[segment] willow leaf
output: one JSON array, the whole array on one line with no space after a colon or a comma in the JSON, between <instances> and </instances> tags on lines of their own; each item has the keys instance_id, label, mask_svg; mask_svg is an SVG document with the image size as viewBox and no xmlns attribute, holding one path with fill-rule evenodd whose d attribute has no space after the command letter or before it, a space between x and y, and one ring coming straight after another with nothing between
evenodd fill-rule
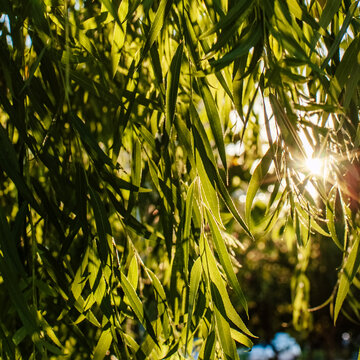
<instances>
[{"instance_id":1,"label":"willow leaf","mask_svg":"<svg viewBox=\"0 0 360 360\"><path fill-rule=\"evenodd\" d=\"M354 243L350 251L349 256L345 260L342 271L340 275L339 286L335 302L334 313L334 324L336 323L338 316L344 301L348 293L354 278L358 271L360 267L360 262L359 245L360 239L358 235L354 239Z\"/></svg>"},{"instance_id":2,"label":"willow leaf","mask_svg":"<svg viewBox=\"0 0 360 360\"><path fill-rule=\"evenodd\" d=\"M172 60L167 77L166 105L166 115L168 123L168 128L169 126L168 132L170 132L170 127L173 122L175 114L175 110L177 101L177 97L179 85L180 72L181 68L182 58L184 44L182 41L179 45Z\"/></svg>"},{"instance_id":3,"label":"willow leaf","mask_svg":"<svg viewBox=\"0 0 360 360\"><path fill-rule=\"evenodd\" d=\"M101 334L95 349L94 352L93 359L96 360L102 360L106 355L106 353L109 349L113 339L110 328L109 328L105 330L104 329L102 333Z\"/></svg>"},{"instance_id":4,"label":"willow leaf","mask_svg":"<svg viewBox=\"0 0 360 360\"><path fill-rule=\"evenodd\" d=\"M106 8L114 19L118 19L117 9L116 9L114 5L115 5L113 1L109 0L101 0L102 5Z\"/></svg>"},{"instance_id":5,"label":"willow leaf","mask_svg":"<svg viewBox=\"0 0 360 360\"><path fill-rule=\"evenodd\" d=\"M353 3L350 7L343 23L340 31L336 36L335 40L332 44L325 59L323 61L321 68L324 68L328 63L328 62L339 49L339 45L340 45L342 39L346 33L350 24L351 20L356 9L358 5L359 4Z\"/></svg>"},{"instance_id":6,"label":"willow leaf","mask_svg":"<svg viewBox=\"0 0 360 360\"><path fill-rule=\"evenodd\" d=\"M222 298L222 294L220 294L219 290L212 281L211 286L211 290L212 298L214 302L214 312L216 323L217 332L220 343L224 353L225 359L239 359L235 346L234 342L231 336L230 327L229 323L227 319L226 312Z\"/></svg>"},{"instance_id":7,"label":"willow leaf","mask_svg":"<svg viewBox=\"0 0 360 360\"><path fill-rule=\"evenodd\" d=\"M220 21L216 22L210 29L205 32L200 36L200 40L204 39L210 35L222 29L226 28L235 22L239 20L244 11L244 8L251 5L252 4L244 0L239 0L232 6L226 15L220 18Z\"/></svg>"},{"instance_id":8,"label":"willow leaf","mask_svg":"<svg viewBox=\"0 0 360 360\"><path fill-rule=\"evenodd\" d=\"M191 142L192 134L190 130L186 127L186 123L180 117L176 117L175 120L175 126L178 134L178 138L185 150L189 161L193 170L197 167L196 166L194 158L193 148Z\"/></svg>"},{"instance_id":9,"label":"willow leaf","mask_svg":"<svg viewBox=\"0 0 360 360\"><path fill-rule=\"evenodd\" d=\"M144 327L147 332L156 345L158 342L157 338L150 322L147 317L142 303L135 290L129 281L124 274L120 271L121 274L120 279L120 283L123 290L129 302L129 305L137 318Z\"/></svg>"},{"instance_id":10,"label":"willow leaf","mask_svg":"<svg viewBox=\"0 0 360 360\"><path fill-rule=\"evenodd\" d=\"M216 176L216 181L218 188L218 190L226 206L230 212L249 237L253 239L253 236L248 226L244 221L236 207L230 195L228 190L225 185L219 173L217 171Z\"/></svg>"},{"instance_id":11,"label":"willow leaf","mask_svg":"<svg viewBox=\"0 0 360 360\"><path fill-rule=\"evenodd\" d=\"M13 269L11 264L7 264L2 255L0 255L0 272L4 280L4 284L7 291L8 295L11 300L18 315L25 328L28 335L31 336L35 334L38 330L37 322L26 301L25 294L21 290L19 286L19 282L13 274L14 269Z\"/></svg>"},{"instance_id":12,"label":"willow leaf","mask_svg":"<svg viewBox=\"0 0 360 360\"><path fill-rule=\"evenodd\" d=\"M227 170L226 155L225 150L223 129L221 123L217 107L214 99L209 88L204 79L199 79L199 86L200 90L205 106L206 111L217 148L219 152L220 158L225 169L225 171Z\"/></svg>"},{"instance_id":13,"label":"willow leaf","mask_svg":"<svg viewBox=\"0 0 360 360\"><path fill-rule=\"evenodd\" d=\"M166 294L162 285L160 281L156 275L149 269L147 267L146 271L149 275L155 290L160 297L162 301L162 302L166 302Z\"/></svg>"},{"instance_id":14,"label":"willow leaf","mask_svg":"<svg viewBox=\"0 0 360 360\"><path fill-rule=\"evenodd\" d=\"M330 191L329 198L326 204L326 212L327 226L329 230L332 239L338 248L342 251L344 250L342 245L341 244L337 235L335 224L335 198L334 191Z\"/></svg>"},{"instance_id":15,"label":"willow leaf","mask_svg":"<svg viewBox=\"0 0 360 360\"><path fill-rule=\"evenodd\" d=\"M276 121L281 131L284 140L289 149L295 151L296 155L301 156L305 159L306 157L302 142L299 137L296 126L288 117L283 108L280 104L275 95L271 94L269 96L270 101Z\"/></svg>"},{"instance_id":16,"label":"willow leaf","mask_svg":"<svg viewBox=\"0 0 360 360\"><path fill-rule=\"evenodd\" d=\"M254 198L258 190L262 184L271 164L272 160L272 154L273 152L272 147L270 147L257 166L250 180L246 196L246 203L245 208L246 220L247 224L251 224L251 210Z\"/></svg>"},{"instance_id":17,"label":"willow leaf","mask_svg":"<svg viewBox=\"0 0 360 360\"><path fill-rule=\"evenodd\" d=\"M16 153L14 147L11 142L5 130L1 124L0 125L0 166L2 170L6 172L6 173L16 186L17 189L28 202L40 213L42 212L38 204L34 198L31 191L25 181L21 174Z\"/></svg>"},{"instance_id":18,"label":"willow leaf","mask_svg":"<svg viewBox=\"0 0 360 360\"><path fill-rule=\"evenodd\" d=\"M203 233L200 238L200 249L201 253L206 258L203 260L204 266L204 271L206 271L209 278L209 281L213 282L215 286L218 290L221 295L224 306L226 312L226 316L243 332L247 335L253 337L254 336L248 329L235 309L231 302L223 280L209 245L207 240Z\"/></svg>"},{"instance_id":19,"label":"willow leaf","mask_svg":"<svg viewBox=\"0 0 360 360\"><path fill-rule=\"evenodd\" d=\"M195 301L199 286L202 274L202 270L201 257L198 257L193 265L190 276L189 302L188 303L188 318L186 331L185 352L185 358L186 356L187 346L188 342L188 338L190 330L192 319L193 312L195 307Z\"/></svg>"},{"instance_id":20,"label":"willow leaf","mask_svg":"<svg viewBox=\"0 0 360 360\"><path fill-rule=\"evenodd\" d=\"M76 115L72 114L71 118L72 122L71 122L74 127L79 134L82 142L87 149L94 160L110 166L115 169L111 159L107 156L99 146L97 142L92 134L83 121Z\"/></svg>"},{"instance_id":21,"label":"willow leaf","mask_svg":"<svg viewBox=\"0 0 360 360\"><path fill-rule=\"evenodd\" d=\"M169 11L172 3L172 0L161 0L156 13L153 23L152 23L144 45L142 48L141 56L139 61L139 65L141 63L146 54L149 50L155 41L159 34Z\"/></svg>"},{"instance_id":22,"label":"willow leaf","mask_svg":"<svg viewBox=\"0 0 360 360\"><path fill-rule=\"evenodd\" d=\"M230 328L230 331L232 339L241 344L242 345L243 345L250 349L253 347L253 343L249 338L238 331L232 328Z\"/></svg>"},{"instance_id":23,"label":"willow leaf","mask_svg":"<svg viewBox=\"0 0 360 360\"><path fill-rule=\"evenodd\" d=\"M186 198L185 207L185 218L183 234L184 244L183 246L184 250L184 266L186 277L188 276L188 267L190 251L190 242L191 224L191 220L193 212L194 194L194 184L196 180L194 180L189 186Z\"/></svg>"},{"instance_id":24,"label":"willow leaf","mask_svg":"<svg viewBox=\"0 0 360 360\"><path fill-rule=\"evenodd\" d=\"M218 196L216 191L216 187L214 177L208 175L205 169L203 162L199 153L198 149L196 149L196 159L197 169L201 184L203 198L208 207L217 220L221 223L220 210L220 206Z\"/></svg>"},{"instance_id":25,"label":"willow leaf","mask_svg":"<svg viewBox=\"0 0 360 360\"><path fill-rule=\"evenodd\" d=\"M90 200L94 213L97 231L99 239L99 254L102 261L104 265L107 263L108 255L112 245L110 240L109 240L107 235L112 235L110 223L109 223L105 207L96 191L89 185Z\"/></svg>"},{"instance_id":26,"label":"willow leaf","mask_svg":"<svg viewBox=\"0 0 360 360\"><path fill-rule=\"evenodd\" d=\"M319 25L324 29L326 30L328 26L339 9L340 6L342 1L340 0L333 0L331 1L327 1L324 9L322 13L319 21Z\"/></svg>"},{"instance_id":27,"label":"willow leaf","mask_svg":"<svg viewBox=\"0 0 360 360\"><path fill-rule=\"evenodd\" d=\"M113 36L113 40L111 48L111 56L112 74L113 78L116 74L118 66L121 56L121 50L124 44L126 33L126 23L124 23L120 25L116 22L114 24ZM126 1L122 1L123 4Z\"/></svg>"},{"instance_id":28,"label":"willow leaf","mask_svg":"<svg viewBox=\"0 0 360 360\"><path fill-rule=\"evenodd\" d=\"M133 153L132 168L131 179L132 177L132 182L135 186L140 187L141 181L142 160L141 155L141 146L140 141L136 137L133 142Z\"/></svg>"},{"instance_id":29,"label":"willow leaf","mask_svg":"<svg viewBox=\"0 0 360 360\"><path fill-rule=\"evenodd\" d=\"M343 88L347 81L351 80L352 75L354 75L354 71L359 67L358 62L353 60L357 58L360 50L360 35L354 39L346 50L339 65L338 65L335 73L335 77L340 87L340 91ZM335 80L334 78L332 82Z\"/></svg>"},{"instance_id":30,"label":"willow leaf","mask_svg":"<svg viewBox=\"0 0 360 360\"><path fill-rule=\"evenodd\" d=\"M227 248L222 235L218 226L216 222L211 213L207 210L207 216L216 250L218 254L221 264L226 274L227 279L232 287L238 298L242 306L245 310L248 316L248 308L246 300L237 278L233 268Z\"/></svg>"},{"instance_id":31,"label":"willow leaf","mask_svg":"<svg viewBox=\"0 0 360 360\"><path fill-rule=\"evenodd\" d=\"M262 33L261 32L261 27L257 24L255 24L239 42L233 49L222 57L212 63L212 66L218 71L224 67L228 65L234 61L238 58L246 54L258 43L261 38Z\"/></svg>"},{"instance_id":32,"label":"willow leaf","mask_svg":"<svg viewBox=\"0 0 360 360\"><path fill-rule=\"evenodd\" d=\"M139 276L138 269L138 265L137 261L136 256L133 256L130 262L127 279L128 277L129 282L135 290L137 288L138 284Z\"/></svg>"},{"instance_id":33,"label":"willow leaf","mask_svg":"<svg viewBox=\"0 0 360 360\"><path fill-rule=\"evenodd\" d=\"M214 358L215 342L215 332L214 330L210 332L210 333L203 345L200 351L199 358L201 360L212 359Z\"/></svg>"}]
</instances>

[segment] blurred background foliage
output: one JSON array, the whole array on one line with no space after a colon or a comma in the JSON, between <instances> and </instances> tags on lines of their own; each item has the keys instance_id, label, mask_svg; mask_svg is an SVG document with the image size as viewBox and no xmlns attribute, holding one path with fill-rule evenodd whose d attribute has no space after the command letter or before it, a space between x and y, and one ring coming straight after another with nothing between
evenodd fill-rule
<instances>
[{"instance_id":1,"label":"blurred background foliage","mask_svg":"<svg viewBox=\"0 0 360 360\"><path fill-rule=\"evenodd\" d=\"M358 84L360 75L359 1L343 0L237 0L100 0L0 0L0 150L0 354L3 359L175 359L192 358L196 350L200 359L238 359L237 347L251 348L254 341L269 341L278 330L291 332L306 349L326 348L329 360L340 348L342 334L350 334L353 347L359 334L359 216L360 170L358 151L360 141Z\"/></svg>"}]
</instances>

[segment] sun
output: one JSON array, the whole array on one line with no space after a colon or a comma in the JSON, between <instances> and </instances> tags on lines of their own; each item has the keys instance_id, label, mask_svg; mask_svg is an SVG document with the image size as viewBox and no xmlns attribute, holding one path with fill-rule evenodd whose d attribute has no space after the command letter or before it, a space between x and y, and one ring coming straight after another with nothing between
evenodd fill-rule
<instances>
[{"instance_id":1,"label":"sun","mask_svg":"<svg viewBox=\"0 0 360 360\"><path fill-rule=\"evenodd\" d=\"M305 167L308 172L314 176L318 177L322 177L326 175L324 174L325 168L325 159L317 158L307 158L305 161Z\"/></svg>"}]
</instances>

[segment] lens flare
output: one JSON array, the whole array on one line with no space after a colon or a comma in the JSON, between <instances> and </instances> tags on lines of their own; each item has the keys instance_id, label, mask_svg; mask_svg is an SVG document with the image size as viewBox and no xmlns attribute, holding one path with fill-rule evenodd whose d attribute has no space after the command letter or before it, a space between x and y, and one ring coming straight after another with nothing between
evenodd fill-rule
<instances>
[{"instance_id":1,"label":"lens flare","mask_svg":"<svg viewBox=\"0 0 360 360\"><path fill-rule=\"evenodd\" d=\"M325 161L324 159L316 158L309 158L305 160L305 167L307 171L311 174L315 176L320 177L325 175L324 173L325 165Z\"/></svg>"}]
</instances>

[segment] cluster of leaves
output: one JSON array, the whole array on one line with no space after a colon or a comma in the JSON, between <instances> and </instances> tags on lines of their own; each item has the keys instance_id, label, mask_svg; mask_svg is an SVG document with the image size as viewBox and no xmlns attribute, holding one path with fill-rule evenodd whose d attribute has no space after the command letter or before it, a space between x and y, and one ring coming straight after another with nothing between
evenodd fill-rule
<instances>
[{"instance_id":1,"label":"cluster of leaves","mask_svg":"<svg viewBox=\"0 0 360 360\"><path fill-rule=\"evenodd\" d=\"M359 268L357 216L347 199L350 188L339 181L349 163L354 163L358 143L359 15L358 1L326 1L268 0L264 1L186 0L41 1L1 0L0 135L1 196L0 201L0 267L1 281L0 350L2 358L93 358L97 360L110 356L122 359L191 358L195 346L201 359L238 359L235 341L250 348L253 336L242 320L248 313L246 300L238 280L228 244L237 241L228 233L234 220L239 224L243 236L252 237L252 202L264 181L275 184L260 231L268 231L280 215L287 211L287 222L299 244L299 267L293 282L295 323L300 323L307 311L308 288L305 274L313 231L336 241L343 261L334 313L336 318ZM245 206L245 221L234 203L227 185L229 173L225 145L233 140L229 114L235 108L244 126L240 140L253 117L262 94L269 147L251 178ZM317 180L296 165L307 157L299 133L304 133L316 154L339 160L339 166L332 166L333 181ZM322 211L306 189L310 181L318 189L324 207ZM350 295L350 308L357 315L360 304ZM272 116L276 120L277 138L270 129Z\"/></svg>"}]
</instances>

